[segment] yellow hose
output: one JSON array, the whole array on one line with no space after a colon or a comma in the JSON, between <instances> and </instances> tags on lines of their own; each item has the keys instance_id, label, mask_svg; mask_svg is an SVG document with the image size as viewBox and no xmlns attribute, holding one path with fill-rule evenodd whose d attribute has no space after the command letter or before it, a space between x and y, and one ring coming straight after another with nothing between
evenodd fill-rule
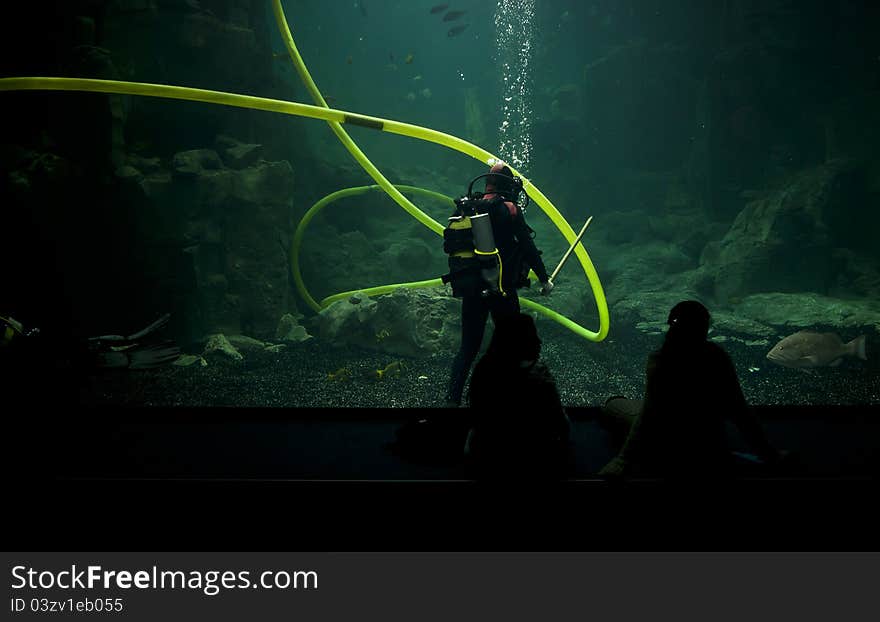
<instances>
[{"instance_id":1,"label":"yellow hose","mask_svg":"<svg viewBox=\"0 0 880 622\"><path fill-rule=\"evenodd\" d=\"M78 91L159 97L233 106L306 117L327 121L341 141L379 186L418 221L436 233L442 234L443 227L414 205L377 170L339 124L347 123L411 137L442 145L470 156L486 164L497 158L479 147L456 137L423 127L329 108L311 78L295 46L279 0L273 0L273 7L287 48L300 75L318 106L280 100L187 87L95 79L44 77L0 78L0 91L45 90ZM607 336L609 325L607 302L595 269L583 245L578 243L575 253L591 285L599 314L599 331L590 331L558 313L530 300L523 299L523 306L533 309L558 322L573 332L591 341L601 341ZM520 176L529 195L545 212L570 244L576 239L575 233L559 212L537 187L511 167L513 173ZM392 291L398 287L439 285L439 279L413 283L390 285L360 290L373 295ZM300 276L297 288L313 309L317 303L308 294ZM352 293L346 292L329 297L321 302L323 306ZM301 241L301 236L297 241L296 252Z\"/></svg>"},{"instance_id":2,"label":"yellow hose","mask_svg":"<svg viewBox=\"0 0 880 622\"><path fill-rule=\"evenodd\" d=\"M440 278L423 281L382 286L339 293L324 299L319 304L310 294L304 282L301 272L299 258L301 245L307 228L311 221L319 212L332 203L342 198L359 195L372 191L385 189L376 185L349 188L332 193L324 197L309 209L300 220L291 242L290 251L291 270L295 285L299 293L306 302L314 311L318 312L338 300L347 298L357 291L362 292L370 296L385 294L403 286L412 287L424 287L441 286L442 282ZM412 186L396 185L395 189L414 192L426 195L442 201L448 201L451 207L455 206L451 198L436 192Z\"/></svg>"},{"instance_id":3,"label":"yellow hose","mask_svg":"<svg viewBox=\"0 0 880 622\"><path fill-rule=\"evenodd\" d=\"M336 136L368 174L389 196L418 221L442 236L443 227L424 213L397 190L394 186L372 163L354 142L342 126L343 121L373 127L384 122L380 119L369 119L365 117L361 119L340 121L336 120L328 120L329 125ZM273 0L273 9L282 38L299 76L309 92L316 105L328 109L330 109L314 82L293 40L280 0Z\"/></svg>"},{"instance_id":4,"label":"yellow hose","mask_svg":"<svg viewBox=\"0 0 880 622\"><path fill-rule=\"evenodd\" d=\"M487 165L498 158L477 146L456 137L423 127L387 120L363 117L357 124L442 145L470 156ZM603 288L591 260L582 244L578 243L575 252L591 286L597 305L600 323L599 331L594 332L584 328L555 312L531 301L526 305L559 322L577 334L592 341L601 341L607 336L609 325L609 316ZM338 122L330 122L330 126L343 144L373 179L404 209L435 232L442 234L442 227L428 217L409 201L383 176L356 145ZM273 9L279 31L297 72L316 104L329 108L310 74L295 44L280 0L272 0ZM569 224L542 192L511 166L512 172L523 180L523 188L536 203L542 208L570 245L574 243L577 236Z\"/></svg>"}]
</instances>

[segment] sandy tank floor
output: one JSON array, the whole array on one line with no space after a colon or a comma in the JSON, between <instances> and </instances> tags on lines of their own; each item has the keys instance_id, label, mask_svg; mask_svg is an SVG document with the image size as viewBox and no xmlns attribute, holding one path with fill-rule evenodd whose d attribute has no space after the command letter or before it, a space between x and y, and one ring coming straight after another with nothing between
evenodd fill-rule
<instances>
[{"instance_id":1,"label":"sandy tank floor","mask_svg":"<svg viewBox=\"0 0 880 622\"><path fill-rule=\"evenodd\" d=\"M442 407L453 353L442 353L429 358L411 359L353 347L332 348L313 339L301 344L291 344L279 353L247 352L243 361L235 362L211 357L208 366L168 367L157 370L137 372L108 372L92 375L80 395L84 405L282 407ZM598 345L571 338L570 333L547 326L541 329L544 342L542 357L556 377L563 404L574 406L599 406L611 395L642 397L644 381L644 366L647 354L661 343L661 336L630 336L627 341L611 338ZM725 342L723 346L734 360L747 401L756 405L855 405L880 404L880 370L874 362L848 359L837 368L820 368L811 373L776 366L764 358L767 348L746 346L736 342ZM375 372L395 361L402 363L400 374L379 380ZM335 380L328 375L343 368L348 371Z\"/></svg>"}]
</instances>

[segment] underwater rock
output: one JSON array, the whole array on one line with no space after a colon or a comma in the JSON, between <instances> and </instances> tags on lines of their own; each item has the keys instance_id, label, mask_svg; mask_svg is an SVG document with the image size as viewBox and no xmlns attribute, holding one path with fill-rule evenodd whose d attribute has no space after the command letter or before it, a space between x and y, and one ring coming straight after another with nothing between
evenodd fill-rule
<instances>
[{"instance_id":1,"label":"underwater rock","mask_svg":"<svg viewBox=\"0 0 880 622\"><path fill-rule=\"evenodd\" d=\"M284 314L280 320L275 335L275 339L279 340L299 343L312 338L308 333L305 327L301 326L298 322L297 318L290 314Z\"/></svg>"},{"instance_id":2,"label":"underwater rock","mask_svg":"<svg viewBox=\"0 0 880 622\"><path fill-rule=\"evenodd\" d=\"M388 295L377 297L378 309L373 326L374 347L393 354L416 357L432 355L442 351L453 352L457 349L460 339L460 301L450 297L446 287L432 288L401 288Z\"/></svg>"},{"instance_id":3,"label":"underwater rock","mask_svg":"<svg viewBox=\"0 0 880 622\"><path fill-rule=\"evenodd\" d=\"M237 349L244 351L264 350L268 344L256 339L244 335L234 334L227 337L228 341Z\"/></svg>"},{"instance_id":4,"label":"underwater rock","mask_svg":"<svg viewBox=\"0 0 880 622\"><path fill-rule=\"evenodd\" d=\"M748 296L733 307L736 313L774 326L790 328L808 328L820 326L830 326L840 328L872 328L880 333L880 303L873 300L844 300L811 293L767 293Z\"/></svg>"},{"instance_id":5,"label":"underwater rock","mask_svg":"<svg viewBox=\"0 0 880 622\"><path fill-rule=\"evenodd\" d=\"M396 355L415 357L426 357L441 351L453 351L457 348L460 337L459 319L460 313L460 302L448 296L445 288L400 288L389 294L371 299L363 298L357 305L348 300L338 301L320 313L320 337L337 345L351 344Z\"/></svg>"},{"instance_id":6,"label":"underwater rock","mask_svg":"<svg viewBox=\"0 0 880 622\"><path fill-rule=\"evenodd\" d=\"M202 356L206 356L210 354L220 354L237 361L243 360L243 356L230 342L223 334L215 334L210 336L203 352Z\"/></svg>"},{"instance_id":7,"label":"underwater rock","mask_svg":"<svg viewBox=\"0 0 880 622\"><path fill-rule=\"evenodd\" d=\"M437 253L435 249L431 249L424 241L417 239L408 239L402 243L392 243L382 254L384 265L397 268L407 274L412 274L412 271L429 274L432 260Z\"/></svg>"},{"instance_id":8,"label":"underwater rock","mask_svg":"<svg viewBox=\"0 0 880 622\"><path fill-rule=\"evenodd\" d=\"M116 168L115 173L116 177L123 181L138 183L143 180L144 176L139 170L132 166L128 165L124 165Z\"/></svg>"},{"instance_id":9,"label":"underwater rock","mask_svg":"<svg viewBox=\"0 0 880 622\"><path fill-rule=\"evenodd\" d=\"M720 243L707 246L701 259L702 266L714 276L716 298L722 302L761 292L808 292L827 293L841 267L835 259L834 248L849 246L854 223L863 221L863 204L849 199L852 194L858 195L860 182L852 163L836 161L802 172L774 192L748 204L740 213Z\"/></svg>"},{"instance_id":10,"label":"underwater rock","mask_svg":"<svg viewBox=\"0 0 880 622\"><path fill-rule=\"evenodd\" d=\"M755 337L770 337L775 335L776 331L771 327L763 323L738 312L730 312L726 310L716 310L714 311L710 309L712 320L712 330L716 332L723 332L727 334L749 335ZM757 342L763 344L764 340L758 338Z\"/></svg>"},{"instance_id":11,"label":"underwater rock","mask_svg":"<svg viewBox=\"0 0 880 622\"><path fill-rule=\"evenodd\" d=\"M655 242L651 243L621 245L616 247L614 252L601 266L601 275L608 291L609 300L615 300L620 296L630 296L632 292L655 291L663 287L666 280L677 274L683 273L695 267L696 259L688 256L678 245L670 243ZM682 284L675 284L671 289L675 291L683 290Z\"/></svg>"},{"instance_id":12,"label":"underwater rock","mask_svg":"<svg viewBox=\"0 0 880 622\"><path fill-rule=\"evenodd\" d=\"M198 362L200 366L207 366L208 364L206 360L202 356L196 355L181 355L177 360L172 363L173 365L183 367L188 367Z\"/></svg>"},{"instance_id":13,"label":"underwater rock","mask_svg":"<svg viewBox=\"0 0 880 622\"><path fill-rule=\"evenodd\" d=\"M259 144L249 144L243 143L227 135L218 135L215 140L215 145L225 165L230 168L237 169L242 169L251 166L257 162L263 154L263 146Z\"/></svg>"},{"instance_id":14,"label":"underwater rock","mask_svg":"<svg viewBox=\"0 0 880 622\"><path fill-rule=\"evenodd\" d=\"M728 231L728 226L707 220L698 209L689 209L687 210L668 210L661 214L648 217L648 223L654 239L670 242L678 246L688 255L696 259L700 257L703 250L708 243L721 240Z\"/></svg>"},{"instance_id":15,"label":"underwater rock","mask_svg":"<svg viewBox=\"0 0 880 622\"><path fill-rule=\"evenodd\" d=\"M377 281L378 273L387 275L389 271L387 263L368 237L362 231L350 231L339 234L333 227L325 226L321 227L313 226L308 232L303 242L300 256L302 273L306 284L312 291L312 295L320 297L354 289L392 281L392 275L384 276L382 281Z\"/></svg>"},{"instance_id":16,"label":"underwater rock","mask_svg":"<svg viewBox=\"0 0 880 622\"><path fill-rule=\"evenodd\" d=\"M319 312L319 333L322 340L327 340L339 345L352 341L357 342L362 341L370 336L370 325L378 306L376 301L363 295L356 295L344 300L337 301Z\"/></svg>"},{"instance_id":17,"label":"underwater rock","mask_svg":"<svg viewBox=\"0 0 880 622\"><path fill-rule=\"evenodd\" d=\"M642 241L650 238L652 231L648 221L648 216L646 212L638 210L630 211L609 211L596 218L596 232L591 231L589 236L600 236L610 243L617 244Z\"/></svg>"},{"instance_id":18,"label":"underwater rock","mask_svg":"<svg viewBox=\"0 0 880 622\"><path fill-rule=\"evenodd\" d=\"M263 152L263 147L259 144L242 144L228 149L223 152L223 157L225 164L231 168L241 169L250 166L260 159Z\"/></svg>"},{"instance_id":19,"label":"underwater rock","mask_svg":"<svg viewBox=\"0 0 880 622\"><path fill-rule=\"evenodd\" d=\"M127 159L129 164L141 171L148 174L157 172L161 170L161 160L157 157L148 158L135 154L128 154Z\"/></svg>"},{"instance_id":20,"label":"underwater rock","mask_svg":"<svg viewBox=\"0 0 880 622\"><path fill-rule=\"evenodd\" d=\"M223 168L223 164L218 155L215 151L208 149L197 149L176 153L172 159L172 169L176 175L184 177L196 177L207 171L219 170Z\"/></svg>"},{"instance_id":21,"label":"underwater rock","mask_svg":"<svg viewBox=\"0 0 880 622\"><path fill-rule=\"evenodd\" d=\"M192 275L191 281L179 284L180 296L197 309L202 328L196 334L207 332L244 333L263 339L273 337L280 316L295 309L288 282L287 256L289 216L293 193L293 172L288 162L260 162L254 166L239 170L222 167L216 169L199 167L203 155L218 166L217 153L210 150L195 150L178 155L178 164L197 173L188 176L174 175L162 169L146 176L139 185L143 196L132 198L134 224L146 249L159 251L146 253L147 259L168 257L171 249L178 249L179 263L163 273L174 279L184 272Z\"/></svg>"},{"instance_id":22,"label":"underwater rock","mask_svg":"<svg viewBox=\"0 0 880 622\"><path fill-rule=\"evenodd\" d=\"M293 171L288 161L284 160L276 162L259 161L256 165L234 172L230 171L231 185L231 198L236 199L246 204L286 207L290 205L294 187L293 183L294 177ZM286 211L282 211L282 215L286 221L287 215Z\"/></svg>"},{"instance_id":23,"label":"underwater rock","mask_svg":"<svg viewBox=\"0 0 880 622\"><path fill-rule=\"evenodd\" d=\"M674 305L684 300L707 300L693 292L683 289L676 291L671 288L667 291L650 291L634 292L615 303L611 308L612 332L616 334L635 329L648 334L659 334L665 331L669 312ZM738 307L733 311L726 309L714 309L712 305L707 303L712 319L712 335L723 335L745 342L742 337L755 337L759 339L774 336L777 331L759 318L752 317Z\"/></svg>"},{"instance_id":24,"label":"underwater rock","mask_svg":"<svg viewBox=\"0 0 880 622\"><path fill-rule=\"evenodd\" d=\"M289 244L288 221L293 195L293 172L288 161L274 162L262 161L255 166L239 171L227 171L232 179L231 196L223 203L225 212L214 211L214 216L224 228L224 270L229 280L230 292L239 297L241 304L239 316L242 330L263 339L273 336L280 316L295 309L290 288L287 251Z\"/></svg>"}]
</instances>

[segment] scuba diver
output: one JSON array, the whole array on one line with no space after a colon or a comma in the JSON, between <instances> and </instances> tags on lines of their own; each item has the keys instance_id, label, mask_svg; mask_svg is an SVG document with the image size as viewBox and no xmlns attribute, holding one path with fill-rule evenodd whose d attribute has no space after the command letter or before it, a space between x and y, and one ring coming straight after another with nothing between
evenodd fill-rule
<instances>
[{"instance_id":1,"label":"scuba diver","mask_svg":"<svg viewBox=\"0 0 880 622\"><path fill-rule=\"evenodd\" d=\"M541 295L549 295L553 286L534 241L534 233L525 220L524 209L528 204L528 195L524 192L521 179L514 176L505 162L497 161L488 173L477 177L469 184L467 195L456 200L456 209L444 233L444 250L449 256L450 272L442 277L444 282L452 285L452 295L462 299L462 342L453 362L446 400L446 407L460 407L466 378L482 343L487 318L491 314L496 325L499 317L519 315L520 309L517 288L529 286L528 271L533 269L542 285ZM474 182L485 177L485 192L473 192Z\"/></svg>"}]
</instances>

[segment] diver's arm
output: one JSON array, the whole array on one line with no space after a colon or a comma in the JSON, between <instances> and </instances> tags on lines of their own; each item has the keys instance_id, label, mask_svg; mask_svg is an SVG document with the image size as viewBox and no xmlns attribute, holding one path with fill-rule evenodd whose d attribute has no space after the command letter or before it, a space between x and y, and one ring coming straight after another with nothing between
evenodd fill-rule
<instances>
[{"instance_id":1,"label":"diver's arm","mask_svg":"<svg viewBox=\"0 0 880 622\"><path fill-rule=\"evenodd\" d=\"M531 232L527 226L524 217L517 210L517 214L513 216L514 227L514 231L519 244L523 251L523 257L528 264L534 271L541 283L545 283L549 280L549 276L540 254L531 236Z\"/></svg>"}]
</instances>

